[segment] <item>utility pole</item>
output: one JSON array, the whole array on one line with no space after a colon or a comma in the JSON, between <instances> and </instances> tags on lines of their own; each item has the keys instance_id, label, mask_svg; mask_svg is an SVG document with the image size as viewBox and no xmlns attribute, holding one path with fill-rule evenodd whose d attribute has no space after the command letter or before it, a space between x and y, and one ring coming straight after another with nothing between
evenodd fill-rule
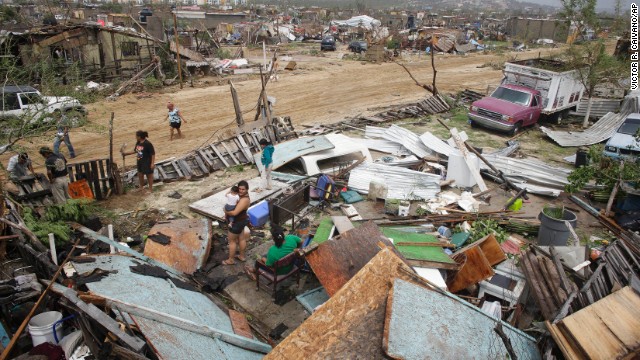
<instances>
[{"instance_id":1,"label":"utility pole","mask_svg":"<svg viewBox=\"0 0 640 360\"><path fill-rule=\"evenodd\" d=\"M181 61L179 48L180 46L178 40L179 38L177 30L177 17L174 9L173 13L174 25L174 39L176 47L177 61L178 71L179 75L180 87L181 90L183 87L183 81L181 69Z\"/></svg>"}]
</instances>

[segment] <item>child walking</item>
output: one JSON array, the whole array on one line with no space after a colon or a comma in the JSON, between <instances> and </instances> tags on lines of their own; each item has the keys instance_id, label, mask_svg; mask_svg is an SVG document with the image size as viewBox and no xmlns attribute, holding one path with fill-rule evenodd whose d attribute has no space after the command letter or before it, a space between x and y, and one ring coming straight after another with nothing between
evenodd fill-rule
<instances>
[{"instance_id":1,"label":"child walking","mask_svg":"<svg viewBox=\"0 0 640 360\"><path fill-rule=\"evenodd\" d=\"M224 207L225 211L233 211L239 201L240 197L238 191L239 191L238 186L232 186L226 194L227 203ZM226 219L229 227L232 227L235 217L233 216L226 215Z\"/></svg>"}]
</instances>

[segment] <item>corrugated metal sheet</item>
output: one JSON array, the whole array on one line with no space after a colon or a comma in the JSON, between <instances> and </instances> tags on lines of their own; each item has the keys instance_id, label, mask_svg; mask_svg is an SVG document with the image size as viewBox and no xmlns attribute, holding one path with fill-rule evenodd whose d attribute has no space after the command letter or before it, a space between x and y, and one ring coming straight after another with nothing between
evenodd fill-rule
<instances>
[{"instance_id":1,"label":"corrugated metal sheet","mask_svg":"<svg viewBox=\"0 0 640 360\"><path fill-rule=\"evenodd\" d=\"M536 360L541 358L535 339L507 323L486 314L476 307L446 292L434 291L397 278L393 284L392 292L389 296L386 313L384 346L386 352L391 358L411 360L424 359L493 359L508 358L508 352L503 342L494 329L500 324L518 359Z\"/></svg>"},{"instance_id":2,"label":"corrugated metal sheet","mask_svg":"<svg viewBox=\"0 0 640 360\"><path fill-rule=\"evenodd\" d=\"M594 98L592 103L592 107L590 113L590 117L601 118L609 112L619 112L622 100L620 99L608 99ZM576 111L572 113L579 116L585 116L586 114L589 99L585 97L581 99L577 106Z\"/></svg>"},{"instance_id":3,"label":"corrugated metal sheet","mask_svg":"<svg viewBox=\"0 0 640 360\"><path fill-rule=\"evenodd\" d=\"M551 138L554 142L563 147L573 147L597 144L608 139L613 135L624 120L627 114L623 114L607 113L592 126L584 131L578 132L556 131L541 126L541 131Z\"/></svg>"},{"instance_id":4,"label":"corrugated metal sheet","mask_svg":"<svg viewBox=\"0 0 640 360\"><path fill-rule=\"evenodd\" d=\"M456 149L447 143L436 136L429 132L426 132L420 136L420 139L425 146L430 149L438 153L449 157L451 153Z\"/></svg>"},{"instance_id":5,"label":"corrugated metal sheet","mask_svg":"<svg viewBox=\"0 0 640 360\"><path fill-rule=\"evenodd\" d=\"M601 118L591 127L584 131L580 132L555 131L541 126L541 130L555 142L563 147L591 145L602 142L610 138L621 124L629 113L634 113L639 111L639 107L640 91L631 91L625 98L618 114L608 113Z\"/></svg>"},{"instance_id":6,"label":"corrugated metal sheet","mask_svg":"<svg viewBox=\"0 0 640 360\"><path fill-rule=\"evenodd\" d=\"M568 182L567 177L572 170L563 168L550 166L534 159L517 159L488 154L484 156L489 162L499 170L503 172L505 176L515 183L527 189L530 193L552 196L558 196ZM482 161L480 169L489 170L488 166Z\"/></svg>"},{"instance_id":7,"label":"corrugated metal sheet","mask_svg":"<svg viewBox=\"0 0 640 360\"><path fill-rule=\"evenodd\" d=\"M384 132L383 137L385 139L396 142L402 145L414 154L420 158L422 158L435 154L425 146L417 135L411 131L401 127L394 125L392 125Z\"/></svg>"},{"instance_id":8,"label":"corrugated metal sheet","mask_svg":"<svg viewBox=\"0 0 640 360\"><path fill-rule=\"evenodd\" d=\"M367 125L365 128L365 136L368 138L378 139L382 139L386 130L386 128L371 126Z\"/></svg>"},{"instance_id":9,"label":"corrugated metal sheet","mask_svg":"<svg viewBox=\"0 0 640 360\"><path fill-rule=\"evenodd\" d=\"M395 142L383 139L374 139L356 138L352 138L352 141L367 147L368 149L384 153L395 155L409 155L412 153L402 145Z\"/></svg>"},{"instance_id":10,"label":"corrugated metal sheet","mask_svg":"<svg viewBox=\"0 0 640 360\"><path fill-rule=\"evenodd\" d=\"M356 142L351 138L342 134L328 134L324 136L335 146L333 148L321 151L314 152L300 157L306 175L314 175L325 172L330 172L338 168L337 161L349 161L354 162L353 156L360 158L364 158L366 162L371 162L372 158L368 148ZM349 159L338 160L337 157L345 156L348 155L353 155L348 157ZM328 159L334 159L334 161Z\"/></svg>"},{"instance_id":11,"label":"corrugated metal sheet","mask_svg":"<svg viewBox=\"0 0 640 360\"><path fill-rule=\"evenodd\" d=\"M231 322L227 315L203 294L178 288L169 280L139 274L131 272L130 267L138 263L134 258L117 255L100 255L92 256L97 261L90 263L72 263L78 273L90 272L97 268L104 270L117 270L101 280L86 284L90 291L99 296L148 308L187 320L233 333ZM263 355L234 346L222 341L140 317L135 317L136 321L147 340L151 342L160 359L261 359Z\"/></svg>"},{"instance_id":12,"label":"corrugated metal sheet","mask_svg":"<svg viewBox=\"0 0 640 360\"><path fill-rule=\"evenodd\" d=\"M406 168L420 164L422 161L413 155L411 155L406 157L400 158L389 156L382 157L376 160L375 163L393 166L405 167Z\"/></svg>"},{"instance_id":13,"label":"corrugated metal sheet","mask_svg":"<svg viewBox=\"0 0 640 360\"><path fill-rule=\"evenodd\" d=\"M440 176L392 166L371 163L369 164L363 164L352 170L349 178L348 187L363 194L367 194L369 189L370 182L374 180L386 184L388 189L388 198L396 199L419 200L421 199L426 200L433 198L440 192Z\"/></svg>"}]
</instances>

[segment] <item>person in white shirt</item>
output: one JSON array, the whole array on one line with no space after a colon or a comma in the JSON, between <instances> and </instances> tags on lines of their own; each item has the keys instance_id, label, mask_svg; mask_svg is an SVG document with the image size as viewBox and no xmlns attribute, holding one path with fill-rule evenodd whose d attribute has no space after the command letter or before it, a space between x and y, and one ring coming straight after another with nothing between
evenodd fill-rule
<instances>
[{"instance_id":1,"label":"person in white shirt","mask_svg":"<svg viewBox=\"0 0 640 360\"><path fill-rule=\"evenodd\" d=\"M11 157L8 163L7 170L9 173L9 178L13 181L19 181L23 177L33 173L33 169L31 161L29 158L28 154L23 152L18 154Z\"/></svg>"},{"instance_id":2,"label":"person in white shirt","mask_svg":"<svg viewBox=\"0 0 640 360\"><path fill-rule=\"evenodd\" d=\"M231 211L235 210L235 208L240 199L238 191L239 190L237 186L232 186L230 190L226 194L227 203L224 207L225 211ZM228 223L228 226L232 226L233 221L235 220L235 216L228 216L227 214L226 219Z\"/></svg>"}]
</instances>

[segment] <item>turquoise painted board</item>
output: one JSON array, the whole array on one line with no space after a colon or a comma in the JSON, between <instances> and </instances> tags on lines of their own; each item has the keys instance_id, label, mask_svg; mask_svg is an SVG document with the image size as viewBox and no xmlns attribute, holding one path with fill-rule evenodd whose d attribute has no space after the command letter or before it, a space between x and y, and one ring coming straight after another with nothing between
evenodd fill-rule
<instances>
[{"instance_id":1,"label":"turquoise painted board","mask_svg":"<svg viewBox=\"0 0 640 360\"><path fill-rule=\"evenodd\" d=\"M201 293L178 288L168 280L130 272L130 266L138 264L137 260L129 257L117 255L101 255L93 257L97 260L92 263L72 263L78 273L89 272L96 268L118 271L97 282L88 283L87 286L91 292L103 297L141 306L225 331L233 332L230 319L218 306ZM136 322L147 340L151 343L161 359L189 360L222 359L261 359L263 355L228 344L222 341L140 317L135 317Z\"/></svg>"},{"instance_id":2,"label":"turquoise painted board","mask_svg":"<svg viewBox=\"0 0 640 360\"><path fill-rule=\"evenodd\" d=\"M335 147L325 136L315 136L311 137L307 137L299 138L287 141L274 145L273 162L273 166L272 170L275 170L299 157L319 151L331 149ZM261 162L261 152L259 152L254 154L255 163L261 174L263 171L263 166Z\"/></svg>"},{"instance_id":3,"label":"turquoise painted board","mask_svg":"<svg viewBox=\"0 0 640 360\"><path fill-rule=\"evenodd\" d=\"M387 314L385 322L385 332L386 336L383 340L383 346L388 356L397 359L413 360L421 359L508 359L509 355L502 341L494 330L497 324L501 323L504 332L509 339L518 359L536 360L541 358L535 339L506 323L487 315L478 308L450 294L431 290L396 278L387 305Z\"/></svg>"}]
</instances>

